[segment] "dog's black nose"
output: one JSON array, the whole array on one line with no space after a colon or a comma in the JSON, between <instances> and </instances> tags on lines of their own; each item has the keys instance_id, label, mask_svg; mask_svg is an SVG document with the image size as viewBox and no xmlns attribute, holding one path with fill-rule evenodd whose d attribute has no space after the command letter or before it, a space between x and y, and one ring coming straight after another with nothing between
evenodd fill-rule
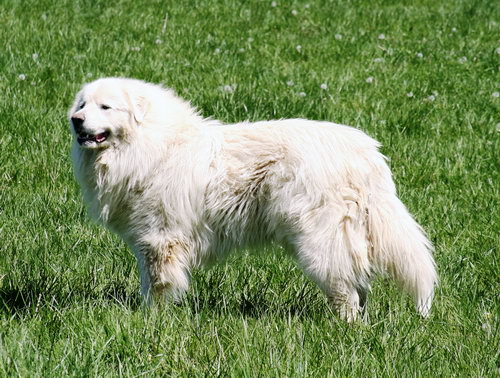
<instances>
[{"instance_id":1,"label":"dog's black nose","mask_svg":"<svg viewBox=\"0 0 500 378\"><path fill-rule=\"evenodd\" d=\"M82 132L83 128L83 124L84 120L83 117L75 116L74 116L70 118L74 129L77 134L79 134Z\"/></svg>"}]
</instances>

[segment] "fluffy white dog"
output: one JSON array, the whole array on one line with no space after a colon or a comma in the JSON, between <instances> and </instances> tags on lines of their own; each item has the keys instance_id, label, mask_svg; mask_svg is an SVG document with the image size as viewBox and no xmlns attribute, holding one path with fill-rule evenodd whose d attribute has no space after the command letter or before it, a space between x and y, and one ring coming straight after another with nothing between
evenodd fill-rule
<instances>
[{"instance_id":1,"label":"fluffy white dog","mask_svg":"<svg viewBox=\"0 0 500 378\"><path fill-rule=\"evenodd\" d=\"M72 154L77 177L92 216L122 237L135 253L140 271L142 293L148 303L156 299L178 298L187 290L191 268L225 257L236 248L261 246L272 241L281 244L311 279L319 285L341 317L351 322L364 306L373 272L387 272L415 298L417 310L424 316L428 315L437 278L430 242L397 197L390 171L376 141L357 129L332 123L295 119L226 125L202 118L196 110L168 89L133 79L103 78L86 85L77 95L69 116L74 139Z\"/></svg>"}]
</instances>

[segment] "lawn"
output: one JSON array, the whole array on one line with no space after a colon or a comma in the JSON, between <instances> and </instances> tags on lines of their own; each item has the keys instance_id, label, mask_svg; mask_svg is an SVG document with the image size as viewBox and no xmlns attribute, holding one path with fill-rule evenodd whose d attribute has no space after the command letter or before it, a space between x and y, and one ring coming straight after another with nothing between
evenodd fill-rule
<instances>
[{"instance_id":1,"label":"lawn","mask_svg":"<svg viewBox=\"0 0 500 378\"><path fill-rule=\"evenodd\" d=\"M221 376L499 376L499 307L500 298L499 240L500 32L500 2L482 1L325 1L171 1L3 0L0 4L0 248L0 376L135 376L144 375ZM279 246L269 246L266 254L243 253L209 270L194 272L190 291L181 304L149 309L142 308L134 257L117 237L88 220L73 174L69 154L71 139L66 115L74 95L83 83L104 76L134 77L171 87L207 115L227 122L298 117L332 121L358 127L380 141L393 171L399 194L434 243L440 282L430 319L424 321L416 313L410 300L382 277L373 284L366 321L350 325L338 320L320 291L284 255Z\"/></svg>"}]
</instances>

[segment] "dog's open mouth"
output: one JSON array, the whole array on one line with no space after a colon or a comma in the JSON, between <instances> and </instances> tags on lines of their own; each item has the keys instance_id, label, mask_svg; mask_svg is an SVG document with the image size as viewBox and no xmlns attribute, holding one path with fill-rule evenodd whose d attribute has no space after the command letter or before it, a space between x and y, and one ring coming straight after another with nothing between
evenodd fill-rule
<instances>
[{"instance_id":1,"label":"dog's open mouth","mask_svg":"<svg viewBox=\"0 0 500 378\"><path fill-rule=\"evenodd\" d=\"M88 134L84 133L78 134L77 140L80 145L88 145L92 143L98 144L102 143L107 140L108 136L109 136L109 132L105 132L97 134L93 135L94 134Z\"/></svg>"}]
</instances>

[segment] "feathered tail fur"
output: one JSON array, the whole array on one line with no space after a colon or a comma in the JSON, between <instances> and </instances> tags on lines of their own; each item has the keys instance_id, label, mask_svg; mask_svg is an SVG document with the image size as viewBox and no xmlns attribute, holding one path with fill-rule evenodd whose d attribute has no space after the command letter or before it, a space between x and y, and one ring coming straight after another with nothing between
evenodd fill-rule
<instances>
[{"instance_id":1,"label":"feathered tail fur","mask_svg":"<svg viewBox=\"0 0 500 378\"><path fill-rule=\"evenodd\" d=\"M386 193L382 195L374 193L370 201L368 217L370 237L373 248L373 257L375 266L380 270L389 273L407 291L414 297L417 310L422 316L427 317L431 308L434 292L434 288L437 283L437 275L432 254L433 248L422 229L411 216L405 206L394 193Z\"/></svg>"}]
</instances>

